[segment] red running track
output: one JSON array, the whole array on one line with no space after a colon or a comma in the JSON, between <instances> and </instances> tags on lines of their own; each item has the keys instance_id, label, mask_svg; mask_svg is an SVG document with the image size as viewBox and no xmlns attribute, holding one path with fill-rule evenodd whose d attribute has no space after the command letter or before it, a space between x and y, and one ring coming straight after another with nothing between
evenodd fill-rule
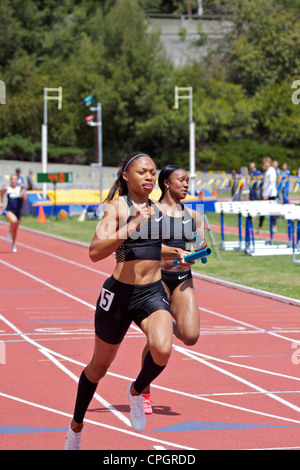
<instances>
[{"instance_id":1,"label":"red running track","mask_svg":"<svg viewBox=\"0 0 300 470\"><path fill-rule=\"evenodd\" d=\"M87 413L81 449L110 450L165 450L300 449L300 340L299 307L195 278L194 283L201 315L201 334L197 345L187 348L174 337L174 349L168 366L152 386L153 414L147 417L146 430L140 434L133 431L129 423L129 409L125 389L130 380L135 378L140 369L140 355L145 342L145 336L132 324L109 372L100 384ZM18 253L12 254L6 241L7 225L0 223L0 272L1 276L0 335L0 450L20 449L45 450L63 449L66 431L73 411L77 381L83 367L91 358L94 333L93 325L94 307L102 282L113 271L114 257L95 264L90 263L86 246L27 231L21 228L18 235Z\"/></svg>"}]
</instances>

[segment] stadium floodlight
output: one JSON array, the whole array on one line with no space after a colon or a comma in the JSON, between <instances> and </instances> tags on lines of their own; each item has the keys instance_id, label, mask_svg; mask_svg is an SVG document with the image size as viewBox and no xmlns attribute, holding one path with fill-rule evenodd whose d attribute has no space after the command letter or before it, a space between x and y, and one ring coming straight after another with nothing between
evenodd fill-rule
<instances>
[{"instance_id":1,"label":"stadium floodlight","mask_svg":"<svg viewBox=\"0 0 300 470\"><path fill-rule=\"evenodd\" d=\"M190 192L192 196L195 196L195 180L196 176L195 169L195 124L193 121L193 92L192 87L181 87L175 86L175 95L174 99L175 103L172 109L179 109L179 99L185 99L189 100L189 151L190 155L189 160L189 164ZM182 92L184 94L179 94Z\"/></svg>"}]
</instances>

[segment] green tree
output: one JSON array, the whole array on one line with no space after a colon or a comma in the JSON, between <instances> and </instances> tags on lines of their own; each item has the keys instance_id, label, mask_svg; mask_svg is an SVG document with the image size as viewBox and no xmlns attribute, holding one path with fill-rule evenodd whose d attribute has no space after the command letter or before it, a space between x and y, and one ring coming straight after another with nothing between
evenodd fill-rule
<instances>
[{"instance_id":1,"label":"green tree","mask_svg":"<svg viewBox=\"0 0 300 470\"><path fill-rule=\"evenodd\" d=\"M103 124L106 135L111 136L104 143L108 153L115 161L126 152L131 151L135 148L151 152L153 148L153 132L158 129L156 124L150 133L149 130L149 122L153 123L154 118L161 119L161 113L168 95L168 84L171 68L164 58L158 34L147 32L147 21L144 11L140 8L137 0L120 0L105 18L104 26L105 66L104 72L106 87L104 92L99 90L103 106L104 119Z\"/></svg>"},{"instance_id":2,"label":"green tree","mask_svg":"<svg viewBox=\"0 0 300 470\"><path fill-rule=\"evenodd\" d=\"M236 83L242 84L250 95L254 94L260 87L280 82L288 76L299 74L300 62L300 25L299 16L294 14L293 10L285 8L272 0L240 0L233 3L233 21L235 26L225 45L227 51L225 57L228 72L227 79Z\"/></svg>"},{"instance_id":3,"label":"green tree","mask_svg":"<svg viewBox=\"0 0 300 470\"><path fill-rule=\"evenodd\" d=\"M300 148L300 142L299 130L300 126L300 107L293 104L291 98L291 86L292 80L291 78L271 86L261 87L254 97L255 105L255 112L258 122L258 127L265 140L273 144L277 143L291 148Z\"/></svg>"}]
</instances>

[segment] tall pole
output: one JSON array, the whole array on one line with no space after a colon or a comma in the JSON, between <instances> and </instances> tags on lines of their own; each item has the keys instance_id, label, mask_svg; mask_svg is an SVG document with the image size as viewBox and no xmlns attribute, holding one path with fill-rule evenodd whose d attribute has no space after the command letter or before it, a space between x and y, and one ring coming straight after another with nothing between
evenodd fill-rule
<instances>
[{"instance_id":1,"label":"tall pole","mask_svg":"<svg viewBox=\"0 0 300 470\"><path fill-rule=\"evenodd\" d=\"M175 86L175 103L173 107L175 109L179 109L179 99L189 99L189 164L190 192L192 196L195 196L195 180L196 176L195 167L195 124L193 120L193 104L192 87L181 87ZM180 95L179 92L184 92L185 94ZM188 94L185 93L188 92Z\"/></svg>"},{"instance_id":2,"label":"tall pole","mask_svg":"<svg viewBox=\"0 0 300 470\"><path fill-rule=\"evenodd\" d=\"M102 194L103 186L103 162L102 141L102 112L101 103L97 103L97 118L98 124L97 128L98 132L98 154L99 174L100 196L100 206L102 206L103 200ZM102 207L100 207L100 211L102 211Z\"/></svg>"},{"instance_id":3,"label":"tall pole","mask_svg":"<svg viewBox=\"0 0 300 470\"><path fill-rule=\"evenodd\" d=\"M100 203L100 212L99 216L101 217L103 212L102 203L103 205L103 199L102 195L103 187L103 160L102 137L102 108L101 103L97 103L97 107L90 107L89 110L97 112L97 123L92 120L87 121L87 124L91 126L97 126L97 148L98 160L97 164L91 166L97 166L99 170L99 181ZM91 98L90 96L86 98Z\"/></svg>"},{"instance_id":4,"label":"tall pole","mask_svg":"<svg viewBox=\"0 0 300 470\"><path fill-rule=\"evenodd\" d=\"M42 125L42 171L43 173L47 173L47 88L44 88L44 121ZM47 187L46 183L42 183L42 191L43 199L46 199L47 193Z\"/></svg>"},{"instance_id":5,"label":"tall pole","mask_svg":"<svg viewBox=\"0 0 300 470\"><path fill-rule=\"evenodd\" d=\"M47 174L47 142L48 138L47 125L47 100L58 100L58 109L62 109L62 87L56 88L50 88L44 87L44 121L41 128L41 143L42 165L42 172ZM42 183L42 191L43 199L46 199L47 195L47 187L46 183ZM52 92L56 92L59 94L56 96L48 96L48 91Z\"/></svg>"},{"instance_id":6,"label":"tall pole","mask_svg":"<svg viewBox=\"0 0 300 470\"><path fill-rule=\"evenodd\" d=\"M195 196L195 180L196 176L195 169L195 124L193 120L193 108L192 93L192 89L190 86L189 91L189 126L190 130L189 137L190 167L190 191L192 196Z\"/></svg>"}]
</instances>

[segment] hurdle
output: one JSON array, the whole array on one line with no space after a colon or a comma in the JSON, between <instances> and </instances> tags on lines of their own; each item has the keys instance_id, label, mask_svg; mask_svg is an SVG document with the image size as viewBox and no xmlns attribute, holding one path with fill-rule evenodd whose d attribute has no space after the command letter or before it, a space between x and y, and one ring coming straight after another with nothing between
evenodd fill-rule
<instances>
[{"instance_id":1,"label":"hurdle","mask_svg":"<svg viewBox=\"0 0 300 470\"><path fill-rule=\"evenodd\" d=\"M242 239L242 232L241 211L240 207L242 202L238 201L225 201L223 202L215 202L215 212L220 214L221 230L221 249L226 251L227 250L233 250L237 249L241 251L243 242ZM224 214L234 214L238 216L239 240L240 241L225 241L224 220Z\"/></svg>"},{"instance_id":2,"label":"hurdle","mask_svg":"<svg viewBox=\"0 0 300 470\"><path fill-rule=\"evenodd\" d=\"M226 250L245 251L246 254L253 256L280 255L287 255L292 253L292 225L290 219L286 218L288 225L288 244L273 245L273 217L285 217L285 214L290 212L295 205L293 204L280 204L272 200L263 200L261 201L233 201L219 202L215 203L215 211L221 215L221 249ZM266 216L270 217L270 240L255 240L252 219L258 216ZM238 217L238 231L239 241L225 241L224 222L224 214L236 214ZM246 221L245 228L245 239L243 242L242 231L242 218L244 217Z\"/></svg>"},{"instance_id":3,"label":"hurdle","mask_svg":"<svg viewBox=\"0 0 300 470\"><path fill-rule=\"evenodd\" d=\"M220 202L215 202L215 212L220 214L221 230L221 249L227 251L243 251L246 249L249 242L247 238L250 230L252 241L254 237L254 232L251 232L251 227L249 223L249 218L246 214L246 232L247 236L245 240L243 240L242 231L242 217L245 212L244 210L249 203L251 204L254 201L224 201ZM238 233L239 241L225 241L224 218L225 214L233 214L237 215L238 219ZM265 244L265 241L258 241L257 244Z\"/></svg>"},{"instance_id":4,"label":"hurdle","mask_svg":"<svg viewBox=\"0 0 300 470\"><path fill-rule=\"evenodd\" d=\"M296 256L297 252L300 253L300 206L292 205L290 205L292 206L287 208L284 216L286 220L290 221L291 232L292 244L292 259L293 263L300 264L300 259L297 259ZM295 224L297 221L297 227L296 244L295 241Z\"/></svg>"},{"instance_id":5,"label":"hurdle","mask_svg":"<svg viewBox=\"0 0 300 470\"><path fill-rule=\"evenodd\" d=\"M246 224L246 233L245 237L246 243L246 254L253 256L282 255L288 255L292 254L291 224L291 220L284 216L296 205L292 204L283 205L271 200L272 201L258 201L254 204L249 204L243 208L241 215L248 218L248 224ZM258 245L255 241L253 231L252 218L258 216L270 216L270 240ZM288 243L275 245L273 243L273 217L282 217L286 219L288 223ZM252 235L252 245L249 243L250 235Z\"/></svg>"}]
</instances>

